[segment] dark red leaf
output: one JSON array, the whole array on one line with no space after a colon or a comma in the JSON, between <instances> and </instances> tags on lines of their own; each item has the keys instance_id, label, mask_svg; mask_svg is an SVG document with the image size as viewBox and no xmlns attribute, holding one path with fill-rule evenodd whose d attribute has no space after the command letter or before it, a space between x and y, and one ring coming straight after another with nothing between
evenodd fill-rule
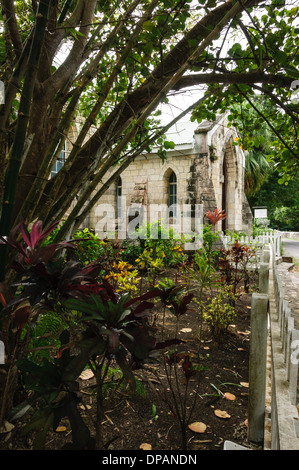
<instances>
[{"instance_id":1,"label":"dark red leaf","mask_svg":"<svg viewBox=\"0 0 299 470\"><path fill-rule=\"evenodd\" d=\"M149 302L143 301L145 302L142 302L135 308L134 309L131 313L132 315L137 317L144 313L153 308L154 304L155 303Z\"/></svg>"},{"instance_id":2,"label":"dark red leaf","mask_svg":"<svg viewBox=\"0 0 299 470\"><path fill-rule=\"evenodd\" d=\"M218 211L220 210L216 208L214 212L212 212L208 210L206 214L206 215L212 223L214 225L216 225L217 222L221 220L224 220L227 216L227 215L224 210Z\"/></svg>"},{"instance_id":3,"label":"dark red leaf","mask_svg":"<svg viewBox=\"0 0 299 470\"><path fill-rule=\"evenodd\" d=\"M23 329L27 322L30 316L31 310L31 305L27 302L24 304L20 304L22 305L17 306L13 313L14 322L18 330Z\"/></svg>"}]
</instances>

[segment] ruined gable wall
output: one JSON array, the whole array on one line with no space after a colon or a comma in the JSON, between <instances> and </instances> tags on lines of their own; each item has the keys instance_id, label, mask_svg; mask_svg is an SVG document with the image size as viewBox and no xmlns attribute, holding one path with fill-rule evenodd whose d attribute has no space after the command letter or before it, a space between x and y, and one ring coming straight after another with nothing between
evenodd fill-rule
<instances>
[{"instance_id":1,"label":"ruined gable wall","mask_svg":"<svg viewBox=\"0 0 299 470\"><path fill-rule=\"evenodd\" d=\"M232 145L237 135L234 130L227 127L227 122L223 116L217 123L206 123L194 134L194 144L177 146L175 150L167 152L167 160L163 164L158 155L154 153L140 156L122 173L122 194L126 199L127 209L132 203L155 204L168 204L168 179L172 170L177 176L177 204L203 204L204 213L208 210L214 211L216 207L227 211L228 215L225 228L229 230L243 230L250 226L250 210L244 194L244 154L238 146ZM116 184L114 183L99 200L99 204L112 204L116 209ZM95 230L98 218L95 207L90 216L90 227ZM226 194L226 208L222 207L224 190ZM220 222L215 229L219 230L223 229ZM247 220L244 226L244 212L246 212ZM227 172L223 171L225 164ZM107 178L114 170L112 169Z\"/></svg>"}]
</instances>

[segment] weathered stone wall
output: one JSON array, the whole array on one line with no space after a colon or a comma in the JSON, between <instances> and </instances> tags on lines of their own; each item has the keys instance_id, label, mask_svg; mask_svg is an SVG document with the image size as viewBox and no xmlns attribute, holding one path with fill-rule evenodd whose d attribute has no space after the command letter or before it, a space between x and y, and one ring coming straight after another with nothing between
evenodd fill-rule
<instances>
[{"instance_id":1,"label":"weathered stone wall","mask_svg":"<svg viewBox=\"0 0 299 470\"><path fill-rule=\"evenodd\" d=\"M188 181L192 179L192 166L194 158L194 154L179 152L173 152L167 156L167 160L163 163L157 154L149 154L145 157L140 156L121 174L122 186L122 196L126 199L127 211L131 204L143 203L148 207L154 204L168 204L168 180L172 171L176 174L177 180L177 203L180 205L188 203L194 197ZM114 183L99 200L99 204L111 204L116 207L116 183ZM98 218L96 214L97 210L96 207L92 212L90 218L91 227L95 230ZM138 201L138 194L142 198ZM143 189L138 189L141 185Z\"/></svg>"},{"instance_id":2,"label":"weathered stone wall","mask_svg":"<svg viewBox=\"0 0 299 470\"><path fill-rule=\"evenodd\" d=\"M122 195L126 201L127 209L132 203L143 204L148 208L151 204L168 204L168 193L169 177L172 171L176 174L177 181L177 202L181 208L183 204L203 204L204 213L208 210L214 211L216 207L227 211L227 219L224 224L218 222L217 230L225 229L232 230L247 230L251 225L252 215L244 191L244 155L242 151L237 145L233 145L237 136L234 130L227 127L226 117L222 117L215 123L205 122L199 126L194 135L193 142L177 145L175 149L167 153L167 160L163 163L156 153L139 156L121 175L122 185ZM114 183L99 200L99 204L112 204L116 209L117 193L116 182ZM90 228L97 230L97 226L99 219L99 211L95 207L89 218Z\"/></svg>"},{"instance_id":3,"label":"weathered stone wall","mask_svg":"<svg viewBox=\"0 0 299 470\"><path fill-rule=\"evenodd\" d=\"M204 123L196 130L197 147L203 149L206 153L205 170L213 185L214 190L215 206L226 211L227 217L224 223L218 224L218 229L237 230L247 230L250 225L250 214L248 210L247 200L244 193L244 168L245 160L243 152L239 146L235 145L237 137L235 130L227 127L227 121L225 117L222 117L215 126L208 123ZM201 188L200 191L208 193L210 182L205 176L200 184ZM210 198L213 198L210 192Z\"/></svg>"}]
</instances>

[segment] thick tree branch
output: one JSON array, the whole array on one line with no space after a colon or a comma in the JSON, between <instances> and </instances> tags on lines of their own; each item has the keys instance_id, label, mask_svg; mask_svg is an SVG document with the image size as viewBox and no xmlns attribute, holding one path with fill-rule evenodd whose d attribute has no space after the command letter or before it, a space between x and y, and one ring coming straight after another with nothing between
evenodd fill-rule
<instances>
[{"instance_id":1,"label":"thick tree branch","mask_svg":"<svg viewBox=\"0 0 299 470\"><path fill-rule=\"evenodd\" d=\"M45 30L48 18L49 10L49 6L52 0L45 0L40 2L37 17L35 29L27 65L27 73L25 77L22 96L20 104L16 130L7 170L5 175L3 200L0 224L0 231L1 235L8 235L11 229L13 218L14 206L18 179L18 175L21 164L26 138L27 127L29 118L32 97L34 89L35 78L37 70L45 35ZM6 247L2 247L0 254L0 280L4 279L7 251Z\"/></svg>"},{"instance_id":2,"label":"thick tree branch","mask_svg":"<svg viewBox=\"0 0 299 470\"><path fill-rule=\"evenodd\" d=\"M81 5L82 9L82 15L80 23L83 25L89 23L89 26L81 26L79 30L78 35L69 54L68 55L65 60L52 76L44 83L44 89L47 94L54 96L54 94L64 86L68 81L76 73L83 61L83 54L88 38L88 34L91 26L90 25L94 16L97 0L84 0Z\"/></svg>"},{"instance_id":3,"label":"thick tree branch","mask_svg":"<svg viewBox=\"0 0 299 470\"><path fill-rule=\"evenodd\" d=\"M76 230L84 220L92 209L96 204L100 198L111 185L122 173L130 164L138 156L143 152L151 145L152 145L156 142L158 138L165 134L169 129L185 116L202 103L213 94L218 92L221 88L220 86L219 89L208 92L202 97L183 111L165 126L149 138L145 140L139 148L135 151L127 156L122 163L117 166L115 171L92 197L82 211L76 218L74 221L74 230ZM59 232L59 238L61 235Z\"/></svg>"},{"instance_id":4,"label":"thick tree branch","mask_svg":"<svg viewBox=\"0 0 299 470\"><path fill-rule=\"evenodd\" d=\"M113 162L113 156L119 157L126 146L136 134L138 128L142 126L146 120L162 100L178 81L183 74L189 69L189 63L193 63L203 52L210 43L217 37L219 33L241 9L241 5L237 3L230 8L222 18L217 21L213 29L208 33L199 46L194 49L189 56L184 57L183 61L176 71L166 80L166 84L164 81L160 82L160 88L153 98L147 101L147 105L143 109L140 115L129 132L123 137L119 143L113 150L113 154L103 163L104 171L106 172ZM78 202L72 213L72 217L69 216L62 230L66 232L69 230L72 224L72 220L78 212L83 204L88 198L88 190L86 190L84 195L85 199L81 198L80 205ZM97 175L97 179L101 175L102 171ZM78 157L81 156L79 151ZM75 180L73 180L72 185L73 185Z\"/></svg>"},{"instance_id":5,"label":"thick tree branch","mask_svg":"<svg viewBox=\"0 0 299 470\"><path fill-rule=\"evenodd\" d=\"M177 72L188 60L197 47L190 45L195 39L199 45L210 33L212 27L216 27L226 14L232 7L233 1L229 1L214 9L197 23L185 36L164 58L163 64L158 65L149 78L137 89L130 94L127 99L121 115L120 115L115 138L119 137L130 125L134 119L141 115L148 106L148 104L153 102L159 93L162 100L161 92ZM82 171L82 166L87 159L93 159L98 152L99 144L104 141L111 122L115 122L115 118L119 113L119 104L102 125L84 145L80 151L79 158L76 159L64 183L68 186L74 178L75 180ZM253 2L245 2L249 5Z\"/></svg>"},{"instance_id":6,"label":"thick tree branch","mask_svg":"<svg viewBox=\"0 0 299 470\"><path fill-rule=\"evenodd\" d=\"M14 0L2 0L2 12L4 21L6 20L11 39L17 58L21 56L23 46L21 36L19 32L17 22L16 20Z\"/></svg>"},{"instance_id":7,"label":"thick tree branch","mask_svg":"<svg viewBox=\"0 0 299 470\"><path fill-rule=\"evenodd\" d=\"M294 78L278 74L269 74L256 70L257 71L242 73L234 72L212 73L192 73L181 78L173 88L173 90L180 90L184 88L196 86L197 85L218 83L227 84L245 84L252 85L258 83L267 83L271 85L275 85L281 87L286 87L290 88Z\"/></svg>"}]
</instances>

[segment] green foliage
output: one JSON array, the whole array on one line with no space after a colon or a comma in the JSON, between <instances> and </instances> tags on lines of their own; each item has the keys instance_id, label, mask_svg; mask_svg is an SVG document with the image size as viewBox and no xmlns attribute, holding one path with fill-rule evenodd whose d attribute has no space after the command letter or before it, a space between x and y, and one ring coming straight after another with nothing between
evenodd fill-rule
<instances>
[{"instance_id":1,"label":"green foliage","mask_svg":"<svg viewBox=\"0 0 299 470\"><path fill-rule=\"evenodd\" d=\"M217 242L221 241L220 240L220 237L219 232L215 232L213 226L208 224L203 227L203 239L202 246L199 250L198 253L202 254L206 257L209 264L213 264L218 255Z\"/></svg>"},{"instance_id":2,"label":"green foliage","mask_svg":"<svg viewBox=\"0 0 299 470\"><path fill-rule=\"evenodd\" d=\"M270 227L274 229L294 231L299 231L298 216L298 212L299 202L298 198L299 190L299 178L298 174L286 184L282 184L279 182L280 178L280 173L276 170L270 174L267 181L263 184L258 193L248 198L249 202L251 206L267 206L267 216L270 222ZM271 194L271 198L269 201L269 194Z\"/></svg>"},{"instance_id":3,"label":"green foliage","mask_svg":"<svg viewBox=\"0 0 299 470\"><path fill-rule=\"evenodd\" d=\"M108 239L102 240L94 233L85 228L86 229L76 231L73 237L73 240L76 244L76 255L79 261L82 265L86 265L92 262L97 262L102 265L103 270L102 275L107 272L112 263L119 259L121 249L119 245Z\"/></svg>"},{"instance_id":4,"label":"green foliage","mask_svg":"<svg viewBox=\"0 0 299 470\"><path fill-rule=\"evenodd\" d=\"M59 358L54 358L52 362L44 358L41 364L37 364L28 359L23 359L18 362L18 368L22 372L25 385L28 389L34 391L30 398L13 410L11 417L12 421L23 415L28 410L28 406L36 406L30 422L23 429L21 434L25 435L30 431L37 431L33 446L34 450L39 450L44 449L48 432L51 428L55 430L59 424L62 418L67 417L70 422L72 430L72 448L78 449L94 449L94 439L91 439L89 431L82 418L78 409L78 405L80 402L78 395L78 384L76 380L83 369L83 364L78 362L75 358L71 356L67 346L62 352ZM65 345L69 342L69 334L65 331L62 335L60 344ZM72 365L75 361L75 367ZM71 369L72 373L68 373Z\"/></svg>"},{"instance_id":5,"label":"green foliage","mask_svg":"<svg viewBox=\"0 0 299 470\"><path fill-rule=\"evenodd\" d=\"M160 221L145 224L139 228L137 232L140 245L140 252L135 261L138 264L139 268L147 270L153 282L158 274L165 268L182 265L187 258L187 256L183 251L184 237L179 237L174 231L172 227L166 226Z\"/></svg>"},{"instance_id":6,"label":"green foliage","mask_svg":"<svg viewBox=\"0 0 299 470\"><path fill-rule=\"evenodd\" d=\"M234 304L236 299L232 291L230 286L222 286L221 288L210 301L207 305L204 305L203 310L203 317L206 322L210 328L212 334L214 338L220 338L230 325L234 323L236 315Z\"/></svg>"},{"instance_id":7,"label":"green foliage","mask_svg":"<svg viewBox=\"0 0 299 470\"><path fill-rule=\"evenodd\" d=\"M106 280L115 288L116 292L120 292L127 293L134 298L138 292L138 287L140 279L138 269L132 269L133 267L125 261L120 260L118 263L114 262L109 272L102 278Z\"/></svg>"},{"instance_id":8,"label":"green foliage","mask_svg":"<svg viewBox=\"0 0 299 470\"><path fill-rule=\"evenodd\" d=\"M255 248L244 244L240 244L237 239L234 244L227 249L223 248L220 251L218 257L217 266L225 283L232 286L233 295L237 295L237 289L242 281L244 284L245 292L248 292L250 279L248 268L248 263L255 258Z\"/></svg>"},{"instance_id":9,"label":"green foliage","mask_svg":"<svg viewBox=\"0 0 299 470\"><path fill-rule=\"evenodd\" d=\"M106 243L98 238L97 234L93 233L86 228L85 229L76 231L73 237L74 240L78 240L76 251L76 254L80 263L84 265L96 260L104 255L106 248Z\"/></svg>"},{"instance_id":10,"label":"green foliage","mask_svg":"<svg viewBox=\"0 0 299 470\"><path fill-rule=\"evenodd\" d=\"M286 2L279 5L275 2L271 5L265 5L265 15L255 15L251 12L251 25L246 26L241 18L232 22L231 27L239 38L237 31L240 26L246 38L251 39L248 43L236 41L228 51L222 63L218 68L219 72L228 72L232 74L263 73L287 75L294 80L290 86L278 91L276 84L240 83L231 84L218 91L216 97L210 98L193 112L193 120L201 121L206 118L215 120L217 114L222 114L229 111L228 120L230 126L234 126L239 130L240 139L236 144L241 146L245 151L256 153L264 147L267 147L268 162L273 161L279 168L281 182L285 182L296 173L298 166L298 141L297 137L298 117L298 101L294 97L298 76L298 38L297 29L298 7L294 8ZM207 68L212 71L215 60L215 51L206 51L205 56ZM264 169L267 165L260 154ZM210 85L211 91L216 85Z\"/></svg>"},{"instance_id":11,"label":"green foliage","mask_svg":"<svg viewBox=\"0 0 299 470\"><path fill-rule=\"evenodd\" d=\"M44 313L39 316L37 321L32 324L28 323L24 329L23 336L29 335L30 339L27 347L31 357L36 361L40 361L44 358L49 358L61 347L60 335L63 329L69 326L66 320L60 312L49 311Z\"/></svg>"},{"instance_id":12,"label":"green foliage","mask_svg":"<svg viewBox=\"0 0 299 470\"><path fill-rule=\"evenodd\" d=\"M125 261L131 264L134 264L136 259L137 259L142 252L143 248L139 242L128 240L124 240L121 245L120 257Z\"/></svg>"}]
</instances>

